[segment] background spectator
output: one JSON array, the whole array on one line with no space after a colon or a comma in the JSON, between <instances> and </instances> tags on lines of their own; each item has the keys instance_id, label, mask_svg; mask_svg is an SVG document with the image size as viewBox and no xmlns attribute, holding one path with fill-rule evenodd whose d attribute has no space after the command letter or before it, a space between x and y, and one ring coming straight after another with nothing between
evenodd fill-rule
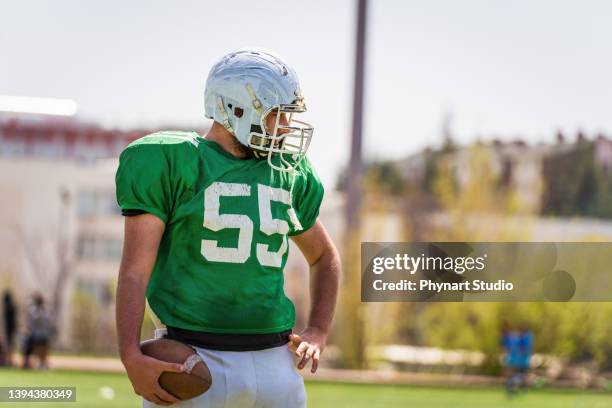
<instances>
[{"instance_id":1,"label":"background spectator","mask_svg":"<svg viewBox=\"0 0 612 408\"><path fill-rule=\"evenodd\" d=\"M11 365L13 364L12 358L12 354L16 332L17 323L16 308L11 292L8 289L4 291L4 297L3 295L4 303L3 307L5 344L6 348L5 353L5 360L6 364Z\"/></svg>"},{"instance_id":2,"label":"background spectator","mask_svg":"<svg viewBox=\"0 0 612 408\"><path fill-rule=\"evenodd\" d=\"M35 293L32 298L32 304L28 307L27 316L27 333L25 338L24 353L24 359L23 368L32 368L30 358L32 354L37 355L39 362L39 368L44 369L48 368L47 358L49 349L49 345L52 334L52 319L50 314L45 307L45 302L43 296L39 293Z\"/></svg>"}]
</instances>

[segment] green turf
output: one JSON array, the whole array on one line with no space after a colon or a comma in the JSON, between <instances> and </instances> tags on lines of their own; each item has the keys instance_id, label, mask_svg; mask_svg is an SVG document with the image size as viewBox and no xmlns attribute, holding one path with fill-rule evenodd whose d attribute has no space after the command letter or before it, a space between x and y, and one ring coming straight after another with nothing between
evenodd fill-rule
<instances>
[{"instance_id":1,"label":"green turf","mask_svg":"<svg viewBox=\"0 0 612 408\"><path fill-rule=\"evenodd\" d=\"M431 408L491 408L502 407L525 408L612 408L612 394L569 391L547 390L531 391L512 400L507 400L502 390L495 388L455 388L346 384L309 382L307 388L310 408L380 408L408 407ZM134 394L126 376L117 374L71 372L67 371L28 372L7 369L0 369L0 386L77 386L77 403L52 403L51 407L86 407L90 408L107 407L140 407L140 399ZM48 403L24 403L15 404L0 403L0 408L11 405L20 408L40 408ZM100 389L103 387L111 387L114 391L114 399L103 399Z\"/></svg>"}]
</instances>

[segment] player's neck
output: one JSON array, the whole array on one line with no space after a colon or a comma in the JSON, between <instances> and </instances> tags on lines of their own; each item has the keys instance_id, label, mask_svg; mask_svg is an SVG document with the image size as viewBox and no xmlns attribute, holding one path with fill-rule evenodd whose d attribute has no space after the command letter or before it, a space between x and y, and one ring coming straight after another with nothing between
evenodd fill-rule
<instances>
[{"instance_id":1,"label":"player's neck","mask_svg":"<svg viewBox=\"0 0 612 408\"><path fill-rule=\"evenodd\" d=\"M204 138L210 141L216 142L222 149L236 157L242 159L246 158L247 156L242 148L240 144L232 134L227 131L224 127L215 122L211 128Z\"/></svg>"}]
</instances>

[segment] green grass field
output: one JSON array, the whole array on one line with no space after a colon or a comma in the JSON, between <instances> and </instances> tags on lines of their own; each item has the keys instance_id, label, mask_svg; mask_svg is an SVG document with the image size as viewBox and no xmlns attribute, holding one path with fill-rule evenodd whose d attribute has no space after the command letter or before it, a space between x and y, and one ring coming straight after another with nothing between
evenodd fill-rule
<instances>
[{"instance_id":1,"label":"green grass field","mask_svg":"<svg viewBox=\"0 0 612 408\"><path fill-rule=\"evenodd\" d=\"M573 391L543 390L533 391L508 401L502 390L494 388L453 388L429 387L373 385L329 383L308 382L307 387L310 408L392 408L396 407L441 408L486 408L505 407L528 408L612 408L612 393L588 393ZM31 372L7 369L0 369L0 386L77 386L77 403L52 403L51 407L85 407L90 408L113 407L140 407L140 399L134 394L126 376L118 374L76 372L63 371ZM0 403L0 407L12 405L22 408L37 408L48 404L23 402L16 404ZM107 386L105 399L102 388ZM114 391L109 392L108 387Z\"/></svg>"}]
</instances>

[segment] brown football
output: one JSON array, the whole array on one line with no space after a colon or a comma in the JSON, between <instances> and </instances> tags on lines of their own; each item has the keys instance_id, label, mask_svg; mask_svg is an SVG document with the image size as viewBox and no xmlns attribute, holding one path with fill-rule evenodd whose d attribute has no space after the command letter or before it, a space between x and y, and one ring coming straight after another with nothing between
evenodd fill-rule
<instances>
[{"instance_id":1,"label":"brown football","mask_svg":"<svg viewBox=\"0 0 612 408\"><path fill-rule=\"evenodd\" d=\"M209 369L205 362L201 360L195 350L191 347L183 343L174 340L162 338L143 341L140 346L143 353L148 356L167 362L183 364L187 362L187 367L192 366L190 372L175 373L173 372L163 372L159 379L159 384L168 392L181 400L185 400L193 398L207 391L212 384L212 377Z\"/></svg>"}]
</instances>

